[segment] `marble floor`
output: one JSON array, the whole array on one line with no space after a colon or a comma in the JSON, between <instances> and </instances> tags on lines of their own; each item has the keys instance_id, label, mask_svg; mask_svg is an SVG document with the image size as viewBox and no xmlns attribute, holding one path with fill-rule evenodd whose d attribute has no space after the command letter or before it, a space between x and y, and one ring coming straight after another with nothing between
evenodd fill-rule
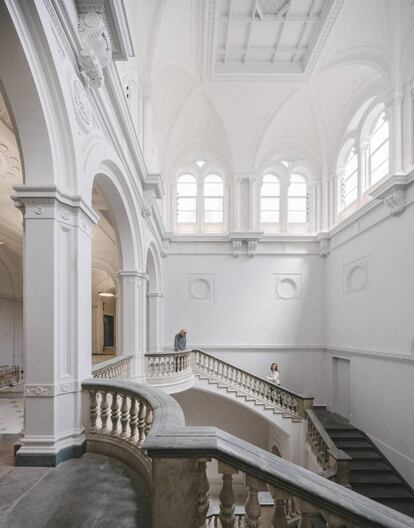
<instances>
[{"instance_id":1,"label":"marble floor","mask_svg":"<svg viewBox=\"0 0 414 528\"><path fill-rule=\"evenodd\" d=\"M83 457L63 462L57 468L12 467L0 480L0 528L150 528L150 508L149 491L138 475L124 464L108 457L101 455L86 453Z\"/></svg>"},{"instance_id":2,"label":"marble floor","mask_svg":"<svg viewBox=\"0 0 414 528\"><path fill-rule=\"evenodd\" d=\"M9 434L16 434L21 433L23 426L23 398L11 397L2 397L0 400L0 435Z\"/></svg>"}]
</instances>

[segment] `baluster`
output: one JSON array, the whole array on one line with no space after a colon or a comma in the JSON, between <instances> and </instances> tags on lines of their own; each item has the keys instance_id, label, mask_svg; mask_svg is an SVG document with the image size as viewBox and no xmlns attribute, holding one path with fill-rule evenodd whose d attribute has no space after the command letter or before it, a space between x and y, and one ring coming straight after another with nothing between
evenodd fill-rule
<instances>
[{"instance_id":1,"label":"baluster","mask_svg":"<svg viewBox=\"0 0 414 528\"><path fill-rule=\"evenodd\" d=\"M235 517L234 513L235 507L234 503L235 499L232 484L232 475L238 473L237 470L223 463L219 462L219 473L222 474L223 486L220 495L220 510L219 517L222 528L234 528Z\"/></svg>"},{"instance_id":2,"label":"baluster","mask_svg":"<svg viewBox=\"0 0 414 528\"><path fill-rule=\"evenodd\" d=\"M103 392L102 390L102 396L100 410L101 423L102 425L101 430L104 432L108 432L108 420L110 411L109 408L108 399L107 401L108 392L104 390Z\"/></svg>"},{"instance_id":3,"label":"baluster","mask_svg":"<svg viewBox=\"0 0 414 528\"><path fill-rule=\"evenodd\" d=\"M146 407L143 401L139 401L138 423L138 430L139 436L138 441L138 445L142 444L145 437L144 434L145 419L145 415Z\"/></svg>"},{"instance_id":4,"label":"baluster","mask_svg":"<svg viewBox=\"0 0 414 528\"><path fill-rule=\"evenodd\" d=\"M97 430L98 405L97 392L96 390L90 388L89 393L89 428L90 432L96 432Z\"/></svg>"},{"instance_id":5,"label":"baluster","mask_svg":"<svg viewBox=\"0 0 414 528\"><path fill-rule=\"evenodd\" d=\"M288 528L288 524L286 516L286 512L285 503L289 500L291 496L282 490L278 489L273 486L269 486L270 490L274 503L274 507L272 519L272 528Z\"/></svg>"},{"instance_id":6,"label":"baluster","mask_svg":"<svg viewBox=\"0 0 414 528\"><path fill-rule=\"evenodd\" d=\"M128 427L129 415L128 402L128 398L127 394L123 394L122 398L121 413L121 420L120 418L121 426L121 437L123 438L127 438L128 436Z\"/></svg>"},{"instance_id":7,"label":"baluster","mask_svg":"<svg viewBox=\"0 0 414 528\"><path fill-rule=\"evenodd\" d=\"M198 504L198 508L199 528L206 528L207 524L206 520L209 507L209 484L206 472L206 468L208 459L201 459L199 462L199 481Z\"/></svg>"},{"instance_id":8,"label":"baluster","mask_svg":"<svg viewBox=\"0 0 414 528\"><path fill-rule=\"evenodd\" d=\"M301 519L300 526L302 528L312 528L312 518L315 513L319 513L318 508L298 498L295 499L299 510Z\"/></svg>"},{"instance_id":9,"label":"baluster","mask_svg":"<svg viewBox=\"0 0 414 528\"><path fill-rule=\"evenodd\" d=\"M112 430L112 434L116 435L118 431L118 427L120 412L120 410L118 398L118 394L115 392L111 392L112 397L111 414Z\"/></svg>"},{"instance_id":10,"label":"baluster","mask_svg":"<svg viewBox=\"0 0 414 528\"><path fill-rule=\"evenodd\" d=\"M138 432L138 403L136 397L132 396L131 399L131 403L129 412L130 420L130 434L129 441L133 443L137 442Z\"/></svg>"},{"instance_id":11,"label":"baluster","mask_svg":"<svg viewBox=\"0 0 414 528\"><path fill-rule=\"evenodd\" d=\"M245 521L245 528L260 528L261 524L261 508L260 503L258 497L258 491L262 487L260 482L256 478L246 475L246 485L248 492L245 508L246 516ZM239 524L241 527L241 523L242 515L239 519Z\"/></svg>"},{"instance_id":12,"label":"baluster","mask_svg":"<svg viewBox=\"0 0 414 528\"><path fill-rule=\"evenodd\" d=\"M146 437L151 427L152 423L153 416L152 409L149 407L147 407L147 409L145 419L144 434L144 438Z\"/></svg>"}]
</instances>

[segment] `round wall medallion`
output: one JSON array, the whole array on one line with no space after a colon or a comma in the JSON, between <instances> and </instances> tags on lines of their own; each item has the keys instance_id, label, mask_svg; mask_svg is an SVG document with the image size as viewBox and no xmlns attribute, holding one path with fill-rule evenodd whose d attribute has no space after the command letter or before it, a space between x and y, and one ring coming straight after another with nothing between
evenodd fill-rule
<instances>
[{"instance_id":1,"label":"round wall medallion","mask_svg":"<svg viewBox=\"0 0 414 528\"><path fill-rule=\"evenodd\" d=\"M347 278L347 284L349 291L354 292L360 291L366 286L368 278L367 270L362 265L355 265L349 272Z\"/></svg>"},{"instance_id":2,"label":"round wall medallion","mask_svg":"<svg viewBox=\"0 0 414 528\"><path fill-rule=\"evenodd\" d=\"M209 281L200 277L199 279L196 279L191 283L190 290L192 297L196 299L206 299L210 298L211 292L211 287Z\"/></svg>"},{"instance_id":3,"label":"round wall medallion","mask_svg":"<svg viewBox=\"0 0 414 528\"><path fill-rule=\"evenodd\" d=\"M284 278L279 281L276 286L276 292L278 297L285 300L296 299L298 296L298 285L293 279L289 278Z\"/></svg>"}]
</instances>

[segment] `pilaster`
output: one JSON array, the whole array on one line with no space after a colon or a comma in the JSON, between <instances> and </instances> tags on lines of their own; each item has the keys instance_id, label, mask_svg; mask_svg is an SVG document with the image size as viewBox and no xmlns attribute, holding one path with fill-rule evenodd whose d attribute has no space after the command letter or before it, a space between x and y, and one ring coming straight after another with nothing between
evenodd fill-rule
<instances>
[{"instance_id":1,"label":"pilaster","mask_svg":"<svg viewBox=\"0 0 414 528\"><path fill-rule=\"evenodd\" d=\"M81 381L90 375L91 367L91 225L97 222L97 215L78 197L70 197L59 192L56 187L31 187L21 186L15 188L17 194L12 198L24 215L24 243L23 254L24 290L24 312L25 432L16 459L16 465L55 465L65 459L81 454L85 439L82 421L81 404Z\"/></svg>"},{"instance_id":2,"label":"pilaster","mask_svg":"<svg viewBox=\"0 0 414 528\"><path fill-rule=\"evenodd\" d=\"M148 319L147 324L148 339L147 340L147 352L152 353L161 353L163 348L162 343L162 337L163 333L162 329L163 309L163 293L159 292L147 292L147 301L148 305L147 314Z\"/></svg>"}]
</instances>

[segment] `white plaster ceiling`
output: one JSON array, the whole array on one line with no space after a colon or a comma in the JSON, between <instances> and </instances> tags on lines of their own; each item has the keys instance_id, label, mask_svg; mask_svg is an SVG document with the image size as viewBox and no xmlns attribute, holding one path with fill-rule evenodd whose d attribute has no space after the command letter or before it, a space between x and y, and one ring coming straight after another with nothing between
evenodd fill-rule
<instances>
[{"instance_id":1,"label":"white plaster ceiling","mask_svg":"<svg viewBox=\"0 0 414 528\"><path fill-rule=\"evenodd\" d=\"M207 28L206 61L207 74L213 77L235 76L244 77L261 74L288 76L293 73L297 79L300 74L309 74L315 63L341 6L343 0L209 0Z\"/></svg>"},{"instance_id":2,"label":"white plaster ceiling","mask_svg":"<svg viewBox=\"0 0 414 528\"><path fill-rule=\"evenodd\" d=\"M413 74L414 63L406 49L404 63L408 65L411 73L394 59L414 42L413 29L414 4L408 0L375 0L291 0L288 4L255 0L155 0L141 3L131 18L146 51L140 69L154 108L155 126L161 171L166 179L173 177L172 171L182 159L191 159L191 152L204 151L228 162L231 172L253 172L279 149L295 151L303 160L310 156L320 170L328 170L324 165L334 158L342 134L358 108L374 96L386 95L398 76L406 77ZM279 54L261 53L265 47L276 49L275 39L282 28L279 46L292 46ZM402 6L401 31L396 32L394 23L390 23L399 12L397 4ZM231 54L236 47L242 49L239 59Z\"/></svg>"}]
</instances>

